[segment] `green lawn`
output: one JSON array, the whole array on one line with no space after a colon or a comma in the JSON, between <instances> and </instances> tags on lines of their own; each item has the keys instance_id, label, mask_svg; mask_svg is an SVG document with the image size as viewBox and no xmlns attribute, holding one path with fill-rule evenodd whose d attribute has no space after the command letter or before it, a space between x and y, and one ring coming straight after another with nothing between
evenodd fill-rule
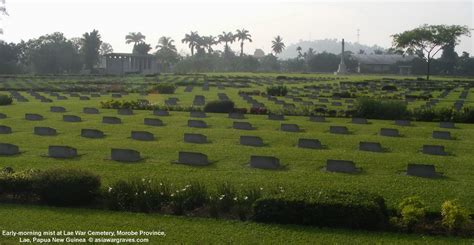
<instances>
[{"instance_id":1,"label":"green lawn","mask_svg":"<svg viewBox=\"0 0 474 245\"><path fill-rule=\"evenodd\" d=\"M118 230L135 231L141 230L148 231L163 231L167 236L149 236L150 244L177 244L181 243L188 244L409 244L472 244L474 240L449 237L440 237L360 231L355 231L332 229L324 229L286 225L273 225L224 220L143 214L102 211L79 209L53 208L47 207L10 205L0 204L0 230L15 231L39 231L56 230L73 231L77 230L88 231L114 231ZM1 244L17 244L18 238L0 236Z\"/></svg>"}]
</instances>

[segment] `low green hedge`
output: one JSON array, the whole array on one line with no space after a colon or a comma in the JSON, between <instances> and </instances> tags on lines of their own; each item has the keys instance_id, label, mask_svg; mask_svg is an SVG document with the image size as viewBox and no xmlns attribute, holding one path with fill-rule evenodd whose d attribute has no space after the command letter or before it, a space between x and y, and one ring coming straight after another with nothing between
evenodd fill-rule
<instances>
[{"instance_id":1,"label":"low green hedge","mask_svg":"<svg viewBox=\"0 0 474 245\"><path fill-rule=\"evenodd\" d=\"M11 96L5 95L0 94L0 105L8 105L12 104L13 100Z\"/></svg>"},{"instance_id":2,"label":"low green hedge","mask_svg":"<svg viewBox=\"0 0 474 245\"><path fill-rule=\"evenodd\" d=\"M205 112L220 113L227 113L232 112L234 111L234 107L235 105L233 101L227 100L225 101L213 101L209 102L205 105L204 110Z\"/></svg>"},{"instance_id":3,"label":"low green hedge","mask_svg":"<svg viewBox=\"0 0 474 245\"><path fill-rule=\"evenodd\" d=\"M172 83L164 83L156 85L151 88L150 92L157 92L161 94L174 94L176 89L176 86Z\"/></svg>"},{"instance_id":4,"label":"low green hedge","mask_svg":"<svg viewBox=\"0 0 474 245\"><path fill-rule=\"evenodd\" d=\"M265 197L258 200L253 204L254 212L253 219L258 222L288 224L307 225L325 227L337 227L374 230L386 228L388 221L388 214L384 199L378 195L362 192L353 192L353 193L337 191L322 191L304 195L284 196L280 195Z\"/></svg>"}]
</instances>

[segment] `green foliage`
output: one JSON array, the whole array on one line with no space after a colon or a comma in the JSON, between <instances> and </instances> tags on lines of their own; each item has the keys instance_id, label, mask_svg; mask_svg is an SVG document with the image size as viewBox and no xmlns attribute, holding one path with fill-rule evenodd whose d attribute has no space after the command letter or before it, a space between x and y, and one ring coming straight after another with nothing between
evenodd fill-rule
<instances>
[{"instance_id":1,"label":"green foliage","mask_svg":"<svg viewBox=\"0 0 474 245\"><path fill-rule=\"evenodd\" d=\"M105 190L104 195L104 201L107 207L112 210L130 211L137 212L150 212L159 211L163 205L169 201L171 192L170 185L166 182L158 182L142 178L144 179L121 180L114 183Z\"/></svg>"},{"instance_id":2,"label":"green foliage","mask_svg":"<svg viewBox=\"0 0 474 245\"><path fill-rule=\"evenodd\" d=\"M223 182L217 186L217 198L219 210L223 212L229 212L231 209L235 204L237 193L234 186L231 183L227 182Z\"/></svg>"},{"instance_id":3,"label":"green foliage","mask_svg":"<svg viewBox=\"0 0 474 245\"><path fill-rule=\"evenodd\" d=\"M426 213L426 207L419 197L409 197L402 200L398 207L401 218L402 225L405 227L411 228L413 226L421 223L425 217Z\"/></svg>"},{"instance_id":4,"label":"green foliage","mask_svg":"<svg viewBox=\"0 0 474 245\"><path fill-rule=\"evenodd\" d=\"M160 94L174 94L176 89L176 86L172 83L160 83L160 84L153 86L150 90L150 92L157 92Z\"/></svg>"},{"instance_id":5,"label":"green foliage","mask_svg":"<svg viewBox=\"0 0 474 245\"><path fill-rule=\"evenodd\" d=\"M229 100L224 100L226 101L213 101L209 102L205 105L204 110L205 112L222 113L228 113L233 111L235 106L234 102Z\"/></svg>"},{"instance_id":6,"label":"green foliage","mask_svg":"<svg viewBox=\"0 0 474 245\"><path fill-rule=\"evenodd\" d=\"M32 195L34 191L34 185L35 177L39 172L35 170L26 170L21 172L5 171L0 172L0 194L10 194L14 196Z\"/></svg>"},{"instance_id":7,"label":"green foliage","mask_svg":"<svg viewBox=\"0 0 474 245\"><path fill-rule=\"evenodd\" d=\"M380 196L363 192L355 192L329 191L324 191L308 193L307 195L275 195L258 199L254 204L254 219L259 222L267 222L285 224L293 224L332 227L342 227L356 229L381 229L385 227L388 222L388 216L385 204L384 199Z\"/></svg>"},{"instance_id":8,"label":"green foliage","mask_svg":"<svg viewBox=\"0 0 474 245\"><path fill-rule=\"evenodd\" d=\"M0 105L11 105L13 102L13 100L11 96L5 95L0 94Z\"/></svg>"},{"instance_id":9,"label":"green foliage","mask_svg":"<svg viewBox=\"0 0 474 245\"><path fill-rule=\"evenodd\" d=\"M88 33L87 32L83 34L81 51L84 57L84 61L86 68L92 71L94 67L99 61L99 50L101 46L102 43L100 34L99 34L98 30L93 30L92 32Z\"/></svg>"},{"instance_id":10,"label":"green foliage","mask_svg":"<svg viewBox=\"0 0 474 245\"><path fill-rule=\"evenodd\" d=\"M59 206L74 206L87 204L91 204L98 195L100 186L101 184L100 177L87 171L72 169L49 169L37 174L34 186L35 191L42 201L50 205Z\"/></svg>"},{"instance_id":11,"label":"green foliage","mask_svg":"<svg viewBox=\"0 0 474 245\"><path fill-rule=\"evenodd\" d=\"M400 101L380 100L369 98L363 97L365 98L359 98L355 106L355 117L361 117L373 119L382 119L389 120L400 119L404 119L408 117L409 113L406 104Z\"/></svg>"},{"instance_id":12,"label":"green foliage","mask_svg":"<svg viewBox=\"0 0 474 245\"><path fill-rule=\"evenodd\" d=\"M171 201L170 206L174 214L180 215L184 213L184 211L188 210L192 210L199 207L203 206L207 201L208 193L206 187L202 184L198 182L195 182L185 186L184 188L175 190L171 195Z\"/></svg>"},{"instance_id":13,"label":"green foliage","mask_svg":"<svg viewBox=\"0 0 474 245\"><path fill-rule=\"evenodd\" d=\"M465 207L461 206L457 200L448 200L443 203L441 207L442 222L443 226L451 232L456 231L461 231L471 222L468 210Z\"/></svg>"},{"instance_id":14,"label":"green foliage","mask_svg":"<svg viewBox=\"0 0 474 245\"><path fill-rule=\"evenodd\" d=\"M286 86L282 85L277 85L279 86L271 86L266 88L267 94L273 96L286 96L286 95L288 92L288 88Z\"/></svg>"}]
</instances>

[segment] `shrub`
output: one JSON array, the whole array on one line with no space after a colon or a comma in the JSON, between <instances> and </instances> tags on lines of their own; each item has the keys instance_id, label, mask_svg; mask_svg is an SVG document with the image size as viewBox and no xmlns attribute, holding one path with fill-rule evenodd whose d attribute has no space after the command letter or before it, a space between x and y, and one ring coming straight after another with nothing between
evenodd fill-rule
<instances>
[{"instance_id":1,"label":"shrub","mask_svg":"<svg viewBox=\"0 0 474 245\"><path fill-rule=\"evenodd\" d=\"M227 101L212 101L207 103L204 108L204 111L208 112L221 113L228 113L233 111L234 109L234 102L229 100L225 100Z\"/></svg>"},{"instance_id":2,"label":"shrub","mask_svg":"<svg viewBox=\"0 0 474 245\"><path fill-rule=\"evenodd\" d=\"M175 93L176 87L174 84L170 83L163 83L156 85L151 88L150 91L151 92L157 92L161 94L173 94Z\"/></svg>"},{"instance_id":3,"label":"shrub","mask_svg":"<svg viewBox=\"0 0 474 245\"><path fill-rule=\"evenodd\" d=\"M237 195L236 191L234 187L231 183L227 182L225 182L217 186L217 198L218 202L219 210L223 212L229 212L234 205L235 203L235 199L234 199Z\"/></svg>"},{"instance_id":4,"label":"shrub","mask_svg":"<svg viewBox=\"0 0 474 245\"><path fill-rule=\"evenodd\" d=\"M138 212L151 212L160 210L163 204L169 201L170 197L170 186L165 182L157 182L145 179L132 179L134 180L123 181L123 180L116 182L109 187L107 189L104 195L106 205L109 209Z\"/></svg>"},{"instance_id":5,"label":"shrub","mask_svg":"<svg viewBox=\"0 0 474 245\"><path fill-rule=\"evenodd\" d=\"M388 222L388 215L383 197L363 192L356 192L352 193L337 191L321 191L317 193L312 193L305 195L275 195L258 199L254 204L254 219L259 222L268 222L275 223L320 226L353 228L368 229L383 229Z\"/></svg>"},{"instance_id":6,"label":"shrub","mask_svg":"<svg viewBox=\"0 0 474 245\"><path fill-rule=\"evenodd\" d=\"M380 89L383 91L396 91L398 90L396 86L394 85L385 85Z\"/></svg>"},{"instance_id":7,"label":"shrub","mask_svg":"<svg viewBox=\"0 0 474 245\"><path fill-rule=\"evenodd\" d=\"M28 170L20 172L14 172L11 168L8 170L5 168L0 175L0 194L8 194L12 195L16 197L24 195L29 195L33 194L33 190L35 175L38 174L38 171L32 170Z\"/></svg>"},{"instance_id":8,"label":"shrub","mask_svg":"<svg viewBox=\"0 0 474 245\"><path fill-rule=\"evenodd\" d=\"M12 104L13 100L11 96L4 95L0 94L0 105L8 105Z\"/></svg>"},{"instance_id":9,"label":"shrub","mask_svg":"<svg viewBox=\"0 0 474 245\"><path fill-rule=\"evenodd\" d=\"M470 222L470 218L468 210L459 204L457 200L448 200L443 203L441 207L442 225L447 228L450 232L463 230L468 224Z\"/></svg>"},{"instance_id":10,"label":"shrub","mask_svg":"<svg viewBox=\"0 0 474 245\"><path fill-rule=\"evenodd\" d=\"M403 226L409 228L410 230L413 226L421 223L425 217L426 213L426 208L425 204L421 201L419 197L410 197L403 199L399 206L398 206L401 217L401 222Z\"/></svg>"},{"instance_id":11,"label":"shrub","mask_svg":"<svg viewBox=\"0 0 474 245\"><path fill-rule=\"evenodd\" d=\"M259 114L257 115L267 114L267 109L263 107L253 107L250 109L250 113L253 114Z\"/></svg>"},{"instance_id":12,"label":"shrub","mask_svg":"<svg viewBox=\"0 0 474 245\"><path fill-rule=\"evenodd\" d=\"M50 169L38 174L34 184L35 193L39 196L41 200L50 205L61 206L71 206L89 204L96 198L101 184L100 179L98 176L86 171L71 169Z\"/></svg>"},{"instance_id":13,"label":"shrub","mask_svg":"<svg viewBox=\"0 0 474 245\"><path fill-rule=\"evenodd\" d=\"M275 96L284 96L286 95L288 91L287 87L282 85L277 85L279 86L271 86L266 89L268 95Z\"/></svg>"},{"instance_id":14,"label":"shrub","mask_svg":"<svg viewBox=\"0 0 474 245\"><path fill-rule=\"evenodd\" d=\"M208 194L206 187L202 184L198 182L194 182L194 183L187 185L182 189L176 190L172 195L170 206L174 214L180 215L184 213L184 211L188 210L192 210L196 208L201 207L206 203Z\"/></svg>"},{"instance_id":15,"label":"shrub","mask_svg":"<svg viewBox=\"0 0 474 245\"><path fill-rule=\"evenodd\" d=\"M382 119L389 120L400 119L404 119L408 117L409 113L406 104L400 101L385 101L368 98L364 97L365 98L359 98L355 106L355 116L373 119Z\"/></svg>"}]
</instances>

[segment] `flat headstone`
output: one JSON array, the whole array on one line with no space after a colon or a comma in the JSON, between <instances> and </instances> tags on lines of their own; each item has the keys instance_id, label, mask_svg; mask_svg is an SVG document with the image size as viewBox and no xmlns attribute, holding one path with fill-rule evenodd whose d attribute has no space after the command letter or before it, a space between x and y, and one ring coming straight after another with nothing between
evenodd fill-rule
<instances>
[{"instance_id":1,"label":"flat headstone","mask_svg":"<svg viewBox=\"0 0 474 245\"><path fill-rule=\"evenodd\" d=\"M256 136L240 136L240 144L242 145L258 147L264 146L263 141L260 137Z\"/></svg>"},{"instance_id":2,"label":"flat headstone","mask_svg":"<svg viewBox=\"0 0 474 245\"><path fill-rule=\"evenodd\" d=\"M296 124L281 124L281 128L280 126L281 131L290 132L299 132L301 131L298 125Z\"/></svg>"},{"instance_id":3,"label":"flat headstone","mask_svg":"<svg viewBox=\"0 0 474 245\"><path fill-rule=\"evenodd\" d=\"M25 115L25 119L31 121L38 121L43 120L43 116L42 115L30 113L26 113Z\"/></svg>"},{"instance_id":4,"label":"flat headstone","mask_svg":"<svg viewBox=\"0 0 474 245\"><path fill-rule=\"evenodd\" d=\"M453 138L451 137L451 133L448 131L433 131L432 133L432 137L435 139L452 140Z\"/></svg>"},{"instance_id":5,"label":"flat headstone","mask_svg":"<svg viewBox=\"0 0 474 245\"><path fill-rule=\"evenodd\" d=\"M183 164L197 166L204 166L209 165L208 156L204 154L195 152L184 152L180 151L179 154L178 163Z\"/></svg>"},{"instance_id":6,"label":"flat headstone","mask_svg":"<svg viewBox=\"0 0 474 245\"><path fill-rule=\"evenodd\" d=\"M0 143L0 155L3 156L10 156L15 155L20 153L19 148L18 146L12 144L6 143Z\"/></svg>"},{"instance_id":7,"label":"flat headstone","mask_svg":"<svg viewBox=\"0 0 474 245\"><path fill-rule=\"evenodd\" d=\"M447 155L447 153L445 151L445 147L441 145L423 145L422 150L422 151L424 154L435 155Z\"/></svg>"},{"instance_id":8,"label":"flat headstone","mask_svg":"<svg viewBox=\"0 0 474 245\"><path fill-rule=\"evenodd\" d=\"M363 118L352 118L352 121L350 121L354 124L368 124L368 123L367 119Z\"/></svg>"},{"instance_id":9,"label":"flat headstone","mask_svg":"<svg viewBox=\"0 0 474 245\"><path fill-rule=\"evenodd\" d=\"M207 126L206 122L205 122L201 120L188 120L188 127L201 128L207 128Z\"/></svg>"},{"instance_id":10,"label":"flat headstone","mask_svg":"<svg viewBox=\"0 0 474 245\"><path fill-rule=\"evenodd\" d=\"M102 123L109 124L120 124L122 123L120 118L107 116L104 116L102 120Z\"/></svg>"},{"instance_id":11,"label":"flat headstone","mask_svg":"<svg viewBox=\"0 0 474 245\"><path fill-rule=\"evenodd\" d=\"M136 162L142 160L142 159L139 152L135 150L129 149L120 149L115 148L111 149L111 159L115 161L124 162Z\"/></svg>"},{"instance_id":12,"label":"flat headstone","mask_svg":"<svg viewBox=\"0 0 474 245\"><path fill-rule=\"evenodd\" d=\"M6 126L2 125L0 125L0 134L11 134L12 132L12 131L11 127Z\"/></svg>"},{"instance_id":13,"label":"flat headstone","mask_svg":"<svg viewBox=\"0 0 474 245\"><path fill-rule=\"evenodd\" d=\"M322 145L320 141L317 139L300 138L298 141L298 147L300 148L317 149L322 149Z\"/></svg>"},{"instance_id":14,"label":"flat headstone","mask_svg":"<svg viewBox=\"0 0 474 245\"><path fill-rule=\"evenodd\" d=\"M310 116L310 121L315 122L326 122L326 120L324 116Z\"/></svg>"},{"instance_id":15,"label":"flat headstone","mask_svg":"<svg viewBox=\"0 0 474 245\"><path fill-rule=\"evenodd\" d=\"M2 113L0 113L0 119L4 119L7 118L6 114Z\"/></svg>"},{"instance_id":16,"label":"flat headstone","mask_svg":"<svg viewBox=\"0 0 474 245\"><path fill-rule=\"evenodd\" d=\"M146 131L132 131L131 134L131 138L136 140L145 141L151 141L155 140L154 134Z\"/></svg>"},{"instance_id":17,"label":"flat headstone","mask_svg":"<svg viewBox=\"0 0 474 245\"><path fill-rule=\"evenodd\" d=\"M247 130L252 130L254 129L252 125L250 124L252 123L246 122L240 122L234 121L233 123L233 127L234 129Z\"/></svg>"},{"instance_id":18,"label":"flat headstone","mask_svg":"<svg viewBox=\"0 0 474 245\"><path fill-rule=\"evenodd\" d=\"M66 122L80 122L82 121L81 117L73 115L63 115L63 121Z\"/></svg>"},{"instance_id":19,"label":"flat headstone","mask_svg":"<svg viewBox=\"0 0 474 245\"><path fill-rule=\"evenodd\" d=\"M284 120L284 115L273 114L269 114L268 117L269 120Z\"/></svg>"},{"instance_id":20,"label":"flat headstone","mask_svg":"<svg viewBox=\"0 0 474 245\"><path fill-rule=\"evenodd\" d=\"M395 137L399 137L400 135L398 129L386 128L381 128L380 131L380 135L382 136Z\"/></svg>"},{"instance_id":21,"label":"flat headstone","mask_svg":"<svg viewBox=\"0 0 474 245\"><path fill-rule=\"evenodd\" d=\"M154 110L153 113L153 115L160 116L169 116L169 111L159 110Z\"/></svg>"},{"instance_id":22,"label":"flat headstone","mask_svg":"<svg viewBox=\"0 0 474 245\"><path fill-rule=\"evenodd\" d=\"M440 176L440 174L436 172L435 167L434 165L424 164L408 164L407 166L406 173L407 175L412 176L428 178L435 178Z\"/></svg>"},{"instance_id":23,"label":"flat headstone","mask_svg":"<svg viewBox=\"0 0 474 245\"><path fill-rule=\"evenodd\" d=\"M48 149L48 156L54 158L72 158L77 157L77 149L67 146L49 146Z\"/></svg>"},{"instance_id":24,"label":"flat headstone","mask_svg":"<svg viewBox=\"0 0 474 245\"><path fill-rule=\"evenodd\" d=\"M258 156L252 155L250 159L250 167L254 168L265 169L276 169L280 168L280 162L278 158L270 156Z\"/></svg>"},{"instance_id":25,"label":"flat headstone","mask_svg":"<svg viewBox=\"0 0 474 245\"><path fill-rule=\"evenodd\" d=\"M359 171L357 167L356 169L355 163L353 161L343 160L336 160L328 159L326 163L326 171L332 172L349 173L355 173Z\"/></svg>"},{"instance_id":26,"label":"flat headstone","mask_svg":"<svg viewBox=\"0 0 474 245\"><path fill-rule=\"evenodd\" d=\"M63 113L67 111L66 110L64 107L58 106L51 106L50 109L51 112L59 113Z\"/></svg>"},{"instance_id":27,"label":"flat headstone","mask_svg":"<svg viewBox=\"0 0 474 245\"><path fill-rule=\"evenodd\" d=\"M89 107L85 107L84 109L83 107L83 113L88 114L98 114L100 113L98 109L96 108Z\"/></svg>"},{"instance_id":28,"label":"flat headstone","mask_svg":"<svg viewBox=\"0 0 474 245\"><path fill-rule=\"evenodd\" d=\"M102 131L95 129L81 129L81 136L87 138L91 138L96 139L105 137L105 135Z\"/></svg>"},{"instance_id":29,"label":"flat headstone","mask_svg":"<svg viewBox=\"0 0 474 245\"><path fill-rule=\"evenodd\" d=\"M122 109L117 109L117 114L120 115L133 115L133 110L128 108L120 108Z\"/></svg>"},{"instance_id":30,"label":"flat headstone","mask_svg":"<svg viewBox=\"0 0 474 245\"><path fill-rule=\"evenodd\" d=\"M204 118L206 117L206 113L201 111L191 111L190 113L190 117L197 118Z\"/></svg>"},{"instance_id":31,"label":"flat headstone","mask_svg":"<svg viewBox=\"0 0 474 245\"><path fill-rule=\"evenodd\" d=\"M120 98L123 96L120 94L114 93L113 95L112 93L112 98Z\"/></svg>"},{"instance_id":32,"label":"flat headstone","mask_svg":"<svg viewBox=\"0 0 474 245\"><path fill-rule=\"evenodd\" d=\"M155 118L144 118L144 124L148 126L164 126L164 122L163 124L162 120Z\"/></svg>"},{"instance_id":33,"label":"flat headstone","mask_svg":"<svg viewBox=\"0 0 474 245\"><path fill-rule=\"evenodd\" d=\"M57 133L56 129L49 127L34 127L34 133L35 135L46 136L53 136L57 135Z\"/></svg>"},{"instance_id":34,"label":"flat headstone","mask_svg":"<svg viewBox=\"0 0 474 245\"><path fill-rule=\"evenodd\" d=\"M449 128L454 129L455 127L455 123L453 122L440 122L439 125L440 128Z\"/></svg>"},{"instance_id":35,"label":"flat headstone","mask_svg":"<svg viewBox=\"0 0 474 245\"><path fill-rule=\"evenodd\" d=\"M379 152L383 152L383 149L380 143L376 142L368 142L363 141L359 142L359 150L362 151Z\"/></svg>"},{"instance_id":36,"label":"flat headstone","mask_svg":"<svg viewBox=\"0 0 474 245\"><path fill-rule=\"evenodd\" d=\"M411 122L408 120L395 120L395 125L402 126L411 126Z\"/></svg>"},{"instance_id":37,"label":"flat headstone","mask_svg":"<svg viewBox=\"0 0 474 245\"><path fill-rule=\"evenodd\" d=\"M330 126L330 133L337 134L348 134L349 132L347 128L348 127L342 126Z\"/></svg>"},{"instance_id":38,"label":"flat headstone","mask_svg":"<svg viewBox=\"0 0 474 245\"><path fill-rule=\"evenodd\" d=\"M228 114L228 117L232 119L245 119L245 115L242 113L232 112Z\"/></svg>"},{"instance_id":39,"label":"flat headstone","mask_svg":"<svg viewBox=\"0 0 474 245\"><path fill-rule=\"evenodd\" d=\"M201 144L206 143L208 142L207 137L207 136L200 134L189 133L185 133L184 136L184 142L191 143L197 143Z\"/></svg>"}]
</instances>

